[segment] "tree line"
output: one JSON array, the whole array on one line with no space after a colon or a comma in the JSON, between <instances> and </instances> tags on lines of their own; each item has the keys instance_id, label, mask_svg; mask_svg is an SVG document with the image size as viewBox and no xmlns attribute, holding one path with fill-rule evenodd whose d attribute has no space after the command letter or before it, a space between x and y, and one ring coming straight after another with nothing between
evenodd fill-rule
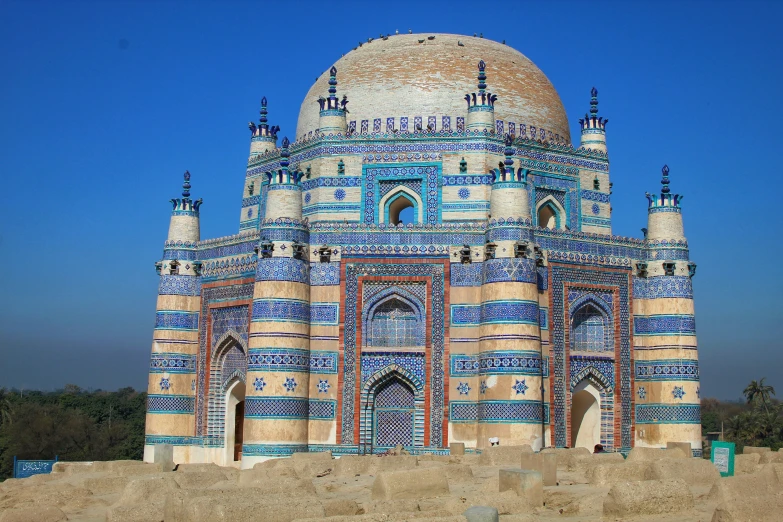
<instances>
[{"instance_id":1,"label":"tree line","mask_svg":"<svg viewBox=\"0 0 783 522\"><path fill-rule=\"evenodd\" d=\"M52 392L32 391L0 388L0 479L11 477L13 473L13 458L36 460L48 460L58 456L60 460L79 461L131 459L140 460L143 455L146 406L146 393L141 393L129 387L112 392L99 390L85 391L75 385L67 385L64 389Z\"/></svg>"},{"instance_id":2,"label":"tree line","mask_svg":"<svg viewBox=\"0 0 783 522\"><path fill-rule=\"evenodd\" d=\"M725 440L736 444L738 453L745 445L754 446L768 446L775 450L783 446L783 403L775 398L775 389L766 383L766 378L754 380L743 390L745 402L724 402L713 399L702 399L701 403L702 425L703 435L710 433L723 432Z\"/></svg>"}]
</instances>

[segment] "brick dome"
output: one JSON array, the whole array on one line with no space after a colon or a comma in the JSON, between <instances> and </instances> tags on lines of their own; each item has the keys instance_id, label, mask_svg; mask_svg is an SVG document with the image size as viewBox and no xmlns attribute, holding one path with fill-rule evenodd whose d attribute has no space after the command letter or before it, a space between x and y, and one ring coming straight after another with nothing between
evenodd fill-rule
<instances>
[{"instance_id":1,"label":"brick dome","mask_svg":"<svg viewBox=\"0 0 783 522\"><path fill-rule=\"evenodd\" d=\"M477 65L480 60L486 61L488 91L499 96L495 106L495 119L545 129L571 143L566 112L554 87L542 71L525 56L510 46L482 38L445 34L427 33L394 35L385 40L375 39L348 53L336 62L339 98L346 94L349 99L347 121L355 121L359 132L362 120L368 120L372 132L374 119L381 119L382 130L386 131L386 118L395 118L395 128L400 129L400 117L408 117L411 132L415 116L422 116L424 128L430 116L436 116L436 129L441 130L443 116L451 116L451 128L456 130L456 118L466 116L468 108L463 95L477 91ZM319 128L319 112L318 97L327 97L329 74L327 69L310 88L300 109L296 134L298 138Z\"/></svg>"}]
</instances>

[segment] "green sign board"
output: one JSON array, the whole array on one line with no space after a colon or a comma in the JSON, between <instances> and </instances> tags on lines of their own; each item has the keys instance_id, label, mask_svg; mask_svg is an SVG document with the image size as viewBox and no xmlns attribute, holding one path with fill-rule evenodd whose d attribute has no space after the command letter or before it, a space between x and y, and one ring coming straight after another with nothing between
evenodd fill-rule
<instances>
[{"instance_id":1,"label":"green sign board","mask_svg":"<svg viewBox=\"0 0 783 522\"><path fill-rule=\"evenodd\" d=\"M719 471L722 477L734 476L735 444L727 442L713 441L711 451L711 460Z\"/></svg>"}]
</instances>

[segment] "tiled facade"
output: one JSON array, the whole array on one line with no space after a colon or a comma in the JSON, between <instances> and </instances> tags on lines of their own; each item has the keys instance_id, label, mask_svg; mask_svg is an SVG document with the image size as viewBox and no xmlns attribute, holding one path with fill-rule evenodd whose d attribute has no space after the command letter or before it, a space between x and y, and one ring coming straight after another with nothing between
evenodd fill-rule
<instances>
[{"instance_id":1,"label":"tiled facade","mask_svg":"<svg viewBox=\"0 0 783 522\"><path fill-rule=\"evenodd\" d=\"M199 234L200 202L191 200L188 173L182 198L176 200L163 258L157 265L160 277L149 383L146 459L155 443L173 443L177 462L206 462L251 467L255 462L300 451L331 451L341 455L384 451L400 443L415 452L445 453L451 441L480 449L494 436L507 445L573 446L577 439L576 394L592 393L599 442L612 451L686 441L700 454L699 381L692 280L695 270L682 229L681 196L670 194L667 168L661 194L649 196L645 239L611 236L609 164L606 152L606 120L598 116L597 92L593 90L589 116L581 120L582 146L572 147L564 112L554 90L530 94L552 110L551 122L527 113L514 86L492 74L497 64L524 57L509 47L486 40L464 52L481 52L477 91L424 94L407 116L388 112L382 84L366 84L359 54L350 53L328 72L329 89L303 104L297 142L278 145L278 128L267 124L267 99L263 99L260 124L253 124L238 235L202 241ZM427 104L448 94L460 102L445 115ZM394 223L401 202L412 209L412 223ZM475 62L459 72L476 85ZM351 113L336 93L347 84ZM520 74L545 76L525 61ZM456 75L431 49L423 54ZM375 89L378 104L372 105L362 89ZM419 45L403 34L395 45ZM244 418L241 434L234 427Z\"/></svg>"}]
</instances>

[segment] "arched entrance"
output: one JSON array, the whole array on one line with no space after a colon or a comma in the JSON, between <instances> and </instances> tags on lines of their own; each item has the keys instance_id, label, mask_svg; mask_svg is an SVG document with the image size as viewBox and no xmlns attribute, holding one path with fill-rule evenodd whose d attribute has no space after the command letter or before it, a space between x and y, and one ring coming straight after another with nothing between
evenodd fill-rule
<instances>
[{"instance_id":1,"label":"arched entrance","mask_svg":"<svg viewBox=\"0 0 783 522\"><path fill-rule=\"evenodd\" d=\"M243 438L244 410L245 398L245 384L239 379L230 384L226 392L225 429L225 455L226 465L241 461Z\"/></svg>"},{"instance_id":2,"label":"arched entrance","mask_svg":"<svg viewBox=\"0 0 783 522\"><path fill-rule=\"evenodd\" d=\"M571 447L583 447L592 450L601 440L601 420L600 393L594 386L587 381L582 381L575 389L572 395L571 418Z\"/></svg>"},{"instance_id":3,"label":"arched entrance","mask_svg":"<svg viewBox=\"0 0 783 522\"><path fill-rule=\"evenodd\" d=\"M398 445L413 447L415 438L414 432L415 422L415 402L414 391L404 382L399 378L395 376L380 385L375 393L373 401L373 447L392 447Z\"/></svg>"},{"instance_id":4,"label":"arched entrance","mask_svg":"<svg viewBox=\"0 0 783 522\"><path fill-rule=\"evenodd\" d=\"M401 444L407 447L421 447L424 443L424 389L419 379L403 368L395 364L391 364L373 374L364 385L361 394L361 403L359 449L360 454L377 452Z\"/></svg>"}]
</instances>

